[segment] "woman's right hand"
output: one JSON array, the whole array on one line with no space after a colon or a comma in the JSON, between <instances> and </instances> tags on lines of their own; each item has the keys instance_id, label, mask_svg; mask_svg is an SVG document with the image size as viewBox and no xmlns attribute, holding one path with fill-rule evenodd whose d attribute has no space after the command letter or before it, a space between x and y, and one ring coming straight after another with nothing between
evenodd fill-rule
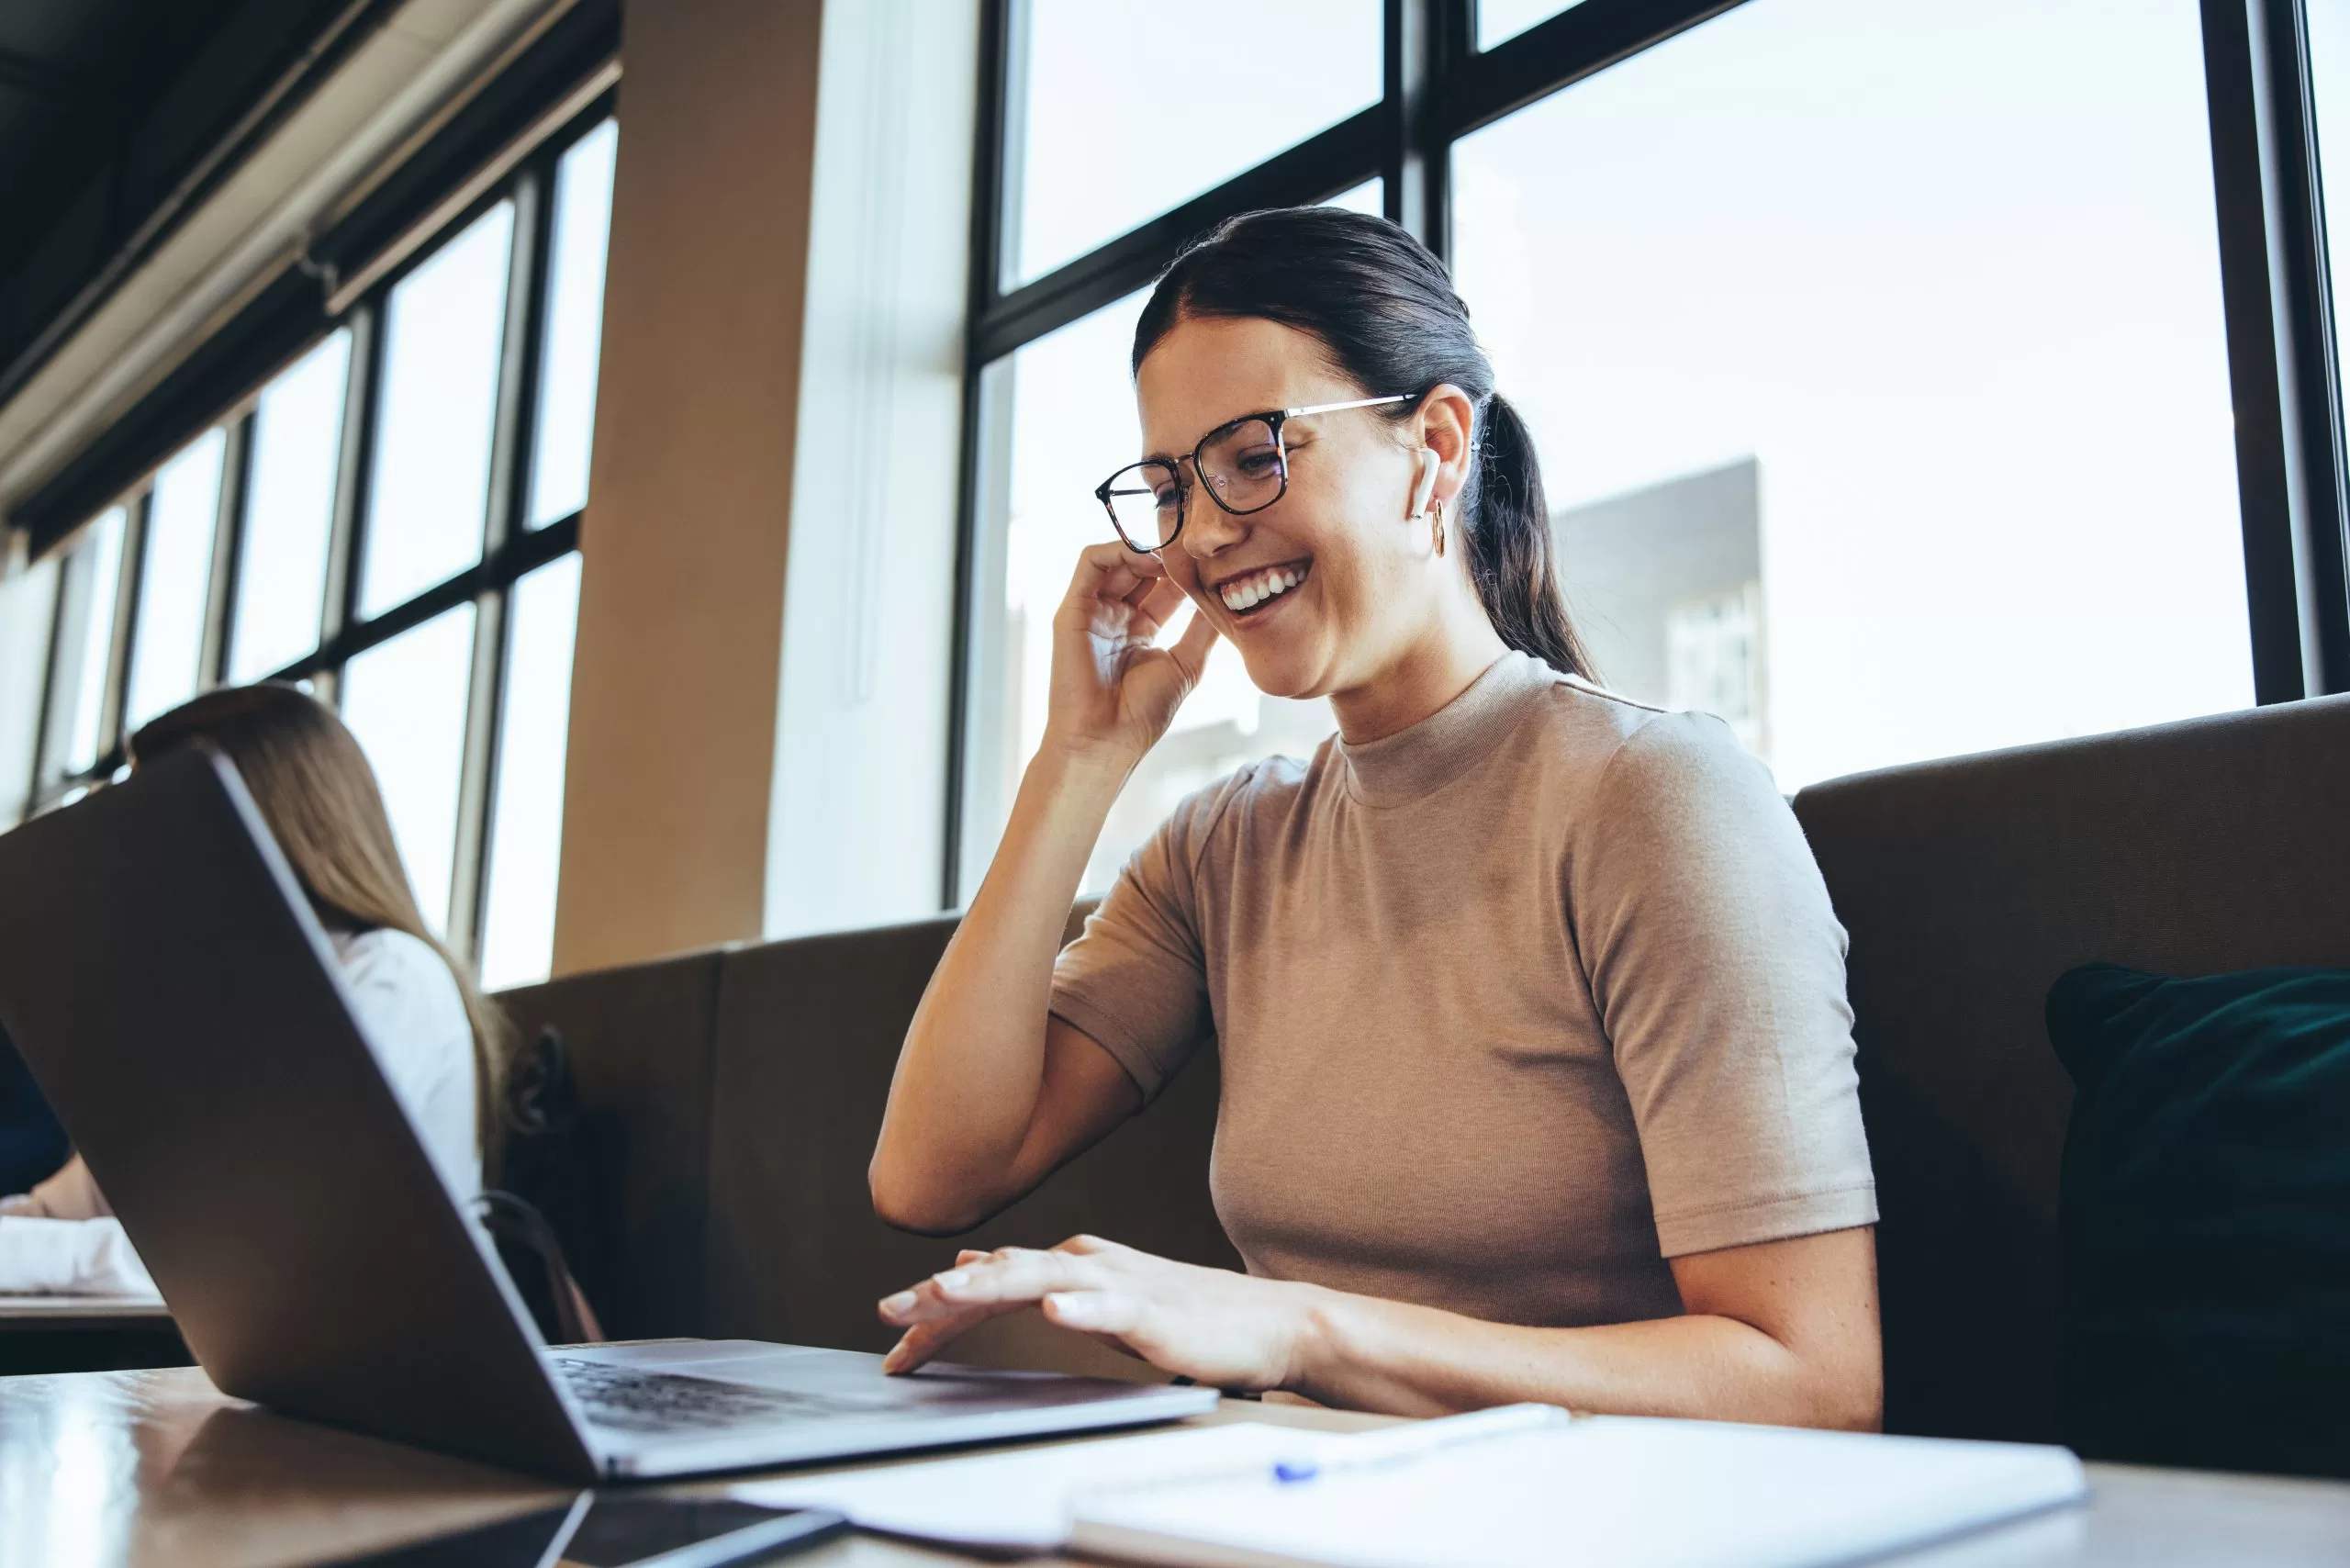
<instances>
[{"instance_id":1,"label":"woman's right hand","mask_svg":"<svg viewBox=\"0 0 2350 1568\"><path fill-rule=\"evenodd\" d=\"M1085 549L1054 620L1049 704L1042 746L1023 775L988 872L926 987L900 1058L869 1176L877 1213L893 1226L939 1233L966 1229L1014 1200L1140 1107L1140 1091L1102 1047L1050 1011L1054 963L1083 874L1121 788L1201 677L1215 632L1200 618L1169 647L1155 641L1184 597L1157 560L1112 543Z\"/></svg>"},{"instance_id":2,"label":"woman's right hand","mask_svg":"<svg viewBox=\"0 0 2350 1568\"><path fill-rule=\"evenodd\" d=\"M1181 589L1166 576L1161 561L1113 541L1084 549L1066 597L1056 613L1046 744L1085 756L1112 757L1129 768L1162 736L1186 695L1197 685L1216 633L1205 615L1197 614L1172 646L1158 646L1154 638L1185 600Z\"/></svg>"}]
</instances>

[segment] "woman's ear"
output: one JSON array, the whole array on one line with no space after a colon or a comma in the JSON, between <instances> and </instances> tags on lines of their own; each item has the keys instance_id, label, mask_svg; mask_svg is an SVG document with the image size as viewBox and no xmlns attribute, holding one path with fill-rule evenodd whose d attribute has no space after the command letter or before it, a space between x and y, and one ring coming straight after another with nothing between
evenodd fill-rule
<instances>
[{"instance_id":1,"label":"woman's ear","mask_svg":"<svg viewBox=\"0 0 2350 1568\"><path fill-rule=\"evenodd\" d=\"M1447 382L1430 390L1423 398L1418 415L1418 444L1435 456L1433 486L1424 475L1418 488L1427 492L1416 510L1425 510L1429 505L1449 505L1467 487L1474 460L1474 404L1465 390Z\"/></svg>"}]
</instances>

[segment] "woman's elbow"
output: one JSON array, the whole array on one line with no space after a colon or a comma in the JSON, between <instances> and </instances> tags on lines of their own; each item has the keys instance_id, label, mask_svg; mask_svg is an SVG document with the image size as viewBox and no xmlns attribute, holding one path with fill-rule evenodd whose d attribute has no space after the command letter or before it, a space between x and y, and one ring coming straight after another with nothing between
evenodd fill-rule
<instances>
[{"instance_id":1,"label":"woman's elbow","mask_svg":"<svg viewBox=\"0 0 2350 1568\"><path fill-rule=\"evenodd\" d=\"M1881 1432L1884 1428L1884 1389L1881 1366L1874 1369L1865 1387L1854 1400L1848 1414L1848 1429L1869 1432Z\"/></svg>"},{"instance_id":2,"label":"woman's elbow","mask_svg":"<svg viewBox=\"0 0 2350 1568\"><path fill-rule=\"evenodd\" d=\"M968 1203L957 1203L955 1194L909 1167L903 1159L893 1159L886 1147L876 1154L868 1169L868 1187L876 1217L894 1228L924 1236L952 1236L969 1229L986 1215Z\"/></svg>"},{"instance_id":3,"label":"woman's elbow","mask_svg":"<svg viewBox=\"0 0 2350 1568\"><path fill-rule=\"evenodd\" d=\"M1873 1338L1864 1356L1856 1346L1851 1352L1813 1371L1809 1418L1803 1424L1829 1429L1871 1432L1881 1432L1884 1423L1884 1387L1881 1353Z\"/></svg>"}]
</instances>

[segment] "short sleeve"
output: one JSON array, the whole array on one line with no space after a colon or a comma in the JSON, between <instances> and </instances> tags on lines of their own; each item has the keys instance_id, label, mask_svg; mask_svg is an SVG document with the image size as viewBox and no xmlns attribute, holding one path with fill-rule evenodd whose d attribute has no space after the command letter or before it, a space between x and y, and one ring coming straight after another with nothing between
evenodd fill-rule
<instances>
[{"instance_id":1,"label":"short sleeve","mask_svg":"<svg viewBox=\"0 0 2350 1568\"><path fill-rule=\"evenodd\" d=\"M1608 762L1574 834L1569 882L1578 946L1637 1126L1662 1253L1673 1257L1866 1225L1877 1216L1861 1110L1844 972L1845 937L1799 825L1762 765L1740 749L1718 719L1676 713L1654 719L1626 739Z\"/></svg>"},{"instance_id":2,"label":"short sleeve","mask_svg":"<svg viewBox=\"0 0 2350 1568\"><path fill-rule=\"evenodd\" d=\"M1237 781L1229 779L1188 797L1128 861L1076 941L1061 951L1055 965L1050 1012L1101 1044L1150 1101L1214 1031L1197 916L1196 868L1224 798Z\"/></svg>"}]
</instances>

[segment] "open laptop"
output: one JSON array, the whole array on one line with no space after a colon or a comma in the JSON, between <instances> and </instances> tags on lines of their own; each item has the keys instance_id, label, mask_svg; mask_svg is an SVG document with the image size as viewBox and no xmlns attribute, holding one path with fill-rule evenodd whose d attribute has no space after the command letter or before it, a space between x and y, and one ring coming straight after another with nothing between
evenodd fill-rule
<instances>
[{"instance_id":1,"label":"open laptop","mask_svg":"<svg viewBox=\"0 0 2350 1568\"><path fill-rule=\"evenodd\" d=\"M0 835L0 1014L165 1297L189 1347L220 1390L283 1412L568 1480L663 1476L1154 1422L1210 1409L1214 1391L945 1365L890 1379L875 1355L746 1341L675 1341L549 1350L518 1296L487 1233L454 1195L382 1072L346 994L330 941L231 765L195 748L144 767L129 780Z\"/></svg>"}]
</instances>

